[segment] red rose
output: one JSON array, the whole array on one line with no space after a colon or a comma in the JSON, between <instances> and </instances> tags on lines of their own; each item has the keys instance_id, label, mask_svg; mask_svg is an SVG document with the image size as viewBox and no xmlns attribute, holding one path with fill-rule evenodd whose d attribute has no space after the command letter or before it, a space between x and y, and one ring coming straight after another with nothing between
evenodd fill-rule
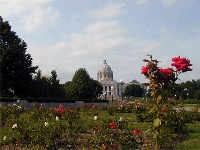
<instances>
[{"instance_id":1,"label":"red rose","mask_svg":"<svg viewBox=\"0 0 200 150\"><path fill-rule=\"evenodd\" d=\"M148 76L149 67L147 66L142 66L142 70L141 68L142 72L140 72L146 76L147 74Z\"/></svg>"},{"instance_id":2,"label":"red rose","mask_svg":"<svg viewBox=\"0 0 200 150\"><path fill-rule=\"evenodd\" d=\"M142 135L141 134L142 132L140 130L136 129L133 130L133 135L136 136Z\"/></svg>"},{"instance_id":3,"label":"red rose","mask_svg":"<svg viewBox=\"0 0 200 150\"><path fill-rule=\"evenodd\" d=\"M171 77L173 74L173 69L171 68L160 68L159 70L162 76L165 78Z\"/></svg>"},{"instance_id":4,"label":"red rose","mask_svg":"<svg viewBox=\"0 0 200 150\"><path fill-rule=\"evenodd\" d=\"M116 123L112 122L110 124L109 122L109 127L112 129L117 129L118 128Z\"/></svg>"},{"instance_id":5,"label":"red rose","mask_svg":"<svg viewBox=\"0 0 200 150\"><path fill-rule=\"evenodd\" d=\"M163 105L165 106L162 106L162 111L166 111L167 110L167 106Z\"/></svg>"},{"instance_id":6,"label":"red rose","mask_svg":"<svg viewBox=\"0 0 200 150\"><path fill-rule=\"evenodd\" d=\"M176 57L172 58L172 62L174 63L170 64L176 68L176 71L183 71L181 72L191 71L192 69L188 67L192 66L192 64L190 64L190 60L185 58L181 58L180 56L178 57Z\"/></svg>"}]
</instances>

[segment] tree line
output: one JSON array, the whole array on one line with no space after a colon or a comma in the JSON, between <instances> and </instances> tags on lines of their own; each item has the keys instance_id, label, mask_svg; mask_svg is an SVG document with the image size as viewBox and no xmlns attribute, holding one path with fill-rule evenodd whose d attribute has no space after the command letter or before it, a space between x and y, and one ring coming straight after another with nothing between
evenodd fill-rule
<instances>
[{"instance_id":1,"label":"tree line","mask_svg":"<svg viewBox=\"0 0 200 150\"><path fill-rule=\"evenodd\" d=\"M27 53L27 44L20 38L18 36L15 32L11 30L11 27L7 21L4 21L0 15L0 97L31 97L35 98L44 97L61 97L66 98L83 99L96 98L102 93L102 88L101 84L91 78L86 70L83 68L78 69L75 73L72 81L66 82L65 84L61 84L57 76L56 70L52 70L50 77L42 76L41 71L38 66L33 66L32 61L31 55Z\"/></svg>"}]
</instances>

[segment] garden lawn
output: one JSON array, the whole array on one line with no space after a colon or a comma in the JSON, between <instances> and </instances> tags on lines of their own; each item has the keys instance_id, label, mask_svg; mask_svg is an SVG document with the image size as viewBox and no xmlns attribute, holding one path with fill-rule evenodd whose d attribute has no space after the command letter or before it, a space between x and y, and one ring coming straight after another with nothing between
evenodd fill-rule
<instances>
[{"instance_id":1,"label":"garden lawn","mask_svg":"<svg viewBox=\"0 0 200 150\"><path fill-rule=\"evenodd\" d=\"M200 150L200 122L193 122L195 123L187 124L188 130L188 135L186 139L182 142L177 145L177 150Z\"/></svg>"}]
</instances>

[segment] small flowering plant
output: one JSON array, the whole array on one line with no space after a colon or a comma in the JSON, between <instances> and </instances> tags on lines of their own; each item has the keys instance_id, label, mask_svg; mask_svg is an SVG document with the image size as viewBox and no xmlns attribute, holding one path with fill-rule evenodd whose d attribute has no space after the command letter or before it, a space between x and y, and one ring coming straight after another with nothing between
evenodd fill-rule
<instances>
[{"instance_id":1,"label":"small flowering plant","mask_svg":"<svg viewBox=\"0 0 200 150\"><path fill-rule=\"evenodd\" d=\"M120 117L118 120L105 120L101 123L103 124L98 124L93 127L93 133L90 139L89 138L89 143L92 145L94 149L117 150L120 149L134 149L139 148L139 147L143 141L142 140L142 131L138 130L140 129L130 130L128 127L128 122Z\"/></svg>"},{"instance_id":2,"label":"small flowering plant","mask_svg":"<svg viewBox=\"0 0 200 150\"><path fill-rule=\"evenodd\" d=\"M148 100L150 108L148 111L153 116L151 133L153 137L153 141L151 142L155 141L155 145L154 149L159 149L163 148L164 144L165 143L169 143L169 138L171 138L174 134L183 129L184 123L182 117L173 109L176 107L169 96L172 91L171 90L175 82L177 81L180 74L192 70L190 67L192 66L189 59L180 57L181 56L172 58L172 62L170 67L164 68L158 66L159 62L157 59L153 59L151 55L149 55L149 59L145 59L144 61L146 65L142 67L141 72L149 81L149 83L144 84L148 87L151 94L151 99Z\"/></svg>"}]
</instances>

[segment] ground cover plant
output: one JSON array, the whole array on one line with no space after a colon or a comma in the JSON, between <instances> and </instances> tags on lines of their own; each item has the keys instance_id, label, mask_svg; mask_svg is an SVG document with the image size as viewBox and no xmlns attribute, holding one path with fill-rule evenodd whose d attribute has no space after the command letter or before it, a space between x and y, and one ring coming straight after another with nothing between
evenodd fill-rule
<instances>
[{"instance_id":1,"label":"ground cover plant","mask_svg":"<svg viewBox=\"0 0 200 150\"><path fill-rule=\"evenodd\" d=\"M116 104L107 106L99 105L84 105L79 108L64 108L62 104L54 108L47 108L41 105L40 107L36 107L32 110L27 109L22 106L16 105L0 106L1 123L0 134L0 149L11 149L14 147L20 149L57 149L61 148L66 149L107 149L111 149L115 150L120 149L126 150L127 149L144 149L145 145L145 133L151 126L151 122L142 121L137 115L137 109L141 107L142 104L146 105L145 101L136 101L129 104ZM192 143L196 143L196 148L198 145L199 138L200 133L195 131L200 131L199 122L191 122L190 119L186 119L189 134L183 142L177 145L177 149L179 148L188 147L187 142ZM190 117L192 112L184 112ZM196 116L200 116L200 114L196 112ZM195 117L194 116L193 121L198 121L194 119L199 117Z\"/></svg>"}]
</instances>

